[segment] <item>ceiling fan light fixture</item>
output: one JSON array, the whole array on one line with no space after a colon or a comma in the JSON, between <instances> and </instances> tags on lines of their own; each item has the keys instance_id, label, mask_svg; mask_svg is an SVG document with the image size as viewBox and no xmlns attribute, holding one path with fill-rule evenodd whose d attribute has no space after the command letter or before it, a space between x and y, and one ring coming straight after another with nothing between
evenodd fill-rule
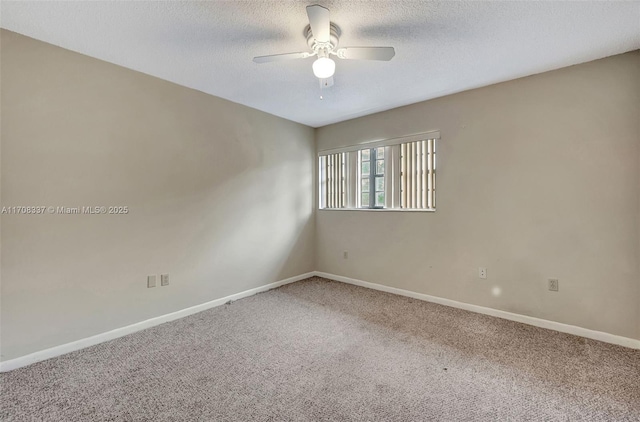
<instances>
[{"instance_id":1,"label":"ceiling fan light fixture","mask_svg":"<svg viewBox=\"0 0 640 422\"><path fill-rule=\"evenodd\" d=\"M394 57L395 51L393 47L344 47L338 48L340 32L339 27L330 21L329 10L317 4L306 6L309 24L303 32L311 52L288 53L254 57L253 62L262 63L286 61L294 59L304 59L317 56L312 65L313 74L319 79L321 89L330 88L334 83L333 76L336 69L336 64L329 56L335 56L342 60L366 60L389 61Z\"/></svg>"},{"instance_id":2,"label":"ceiling fan light fixture","mask_svg":"<svg viewBox=\"0 0 640 422\"><path fill-rule=\"evenodd\" d=\"M333 76L335 72L335 62L331 59L327 57L321 57L314 61L312 66L313 72L316 77L320 79L324 79L329 78Z\"/></svg>"}]
</instances>

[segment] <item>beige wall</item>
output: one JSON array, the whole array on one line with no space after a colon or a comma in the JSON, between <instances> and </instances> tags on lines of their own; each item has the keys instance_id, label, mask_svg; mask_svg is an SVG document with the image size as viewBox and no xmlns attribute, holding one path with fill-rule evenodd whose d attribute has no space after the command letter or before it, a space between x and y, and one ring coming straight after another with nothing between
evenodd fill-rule
<instances>
[{"instance_id":1,"label":"beige wall","mask_svg":"<svg viewBox=\"0 0 640 422\"><path fill-rule=\"evenodd\" d=\"M1 308L2 361L314 270L314 258L312 190L314 150L313 129L180 86L8 32L1 31L1 102L2 124L1 190L3 206L33 205L74 206L93 205L127 205L131 212L127 215L2 215ZM147 274L170 273L171 286L146 289Z\"/></svg>"},{"instance_id":2,"label":"beige wall","mask_svg":"<svg viewBox=\"0 0 640 422\"><path fill-rule=\"evenodd\" d=\"M438 160L437 213L318 211L316 219L317 270L418 292L603 331L632 338L640 338L640 231L640 55L639 51L399 108L318 129L315 134L318 150L433 130L441 130ZM547 292L546 279L551 277L560 279L560 292ZM477 273L479 267L488 267L488 279L480 280ZM500 287L500 296L491 294L494 287ZM346 261L341 254L350 251Z\"/></svg>"}]
</instances>

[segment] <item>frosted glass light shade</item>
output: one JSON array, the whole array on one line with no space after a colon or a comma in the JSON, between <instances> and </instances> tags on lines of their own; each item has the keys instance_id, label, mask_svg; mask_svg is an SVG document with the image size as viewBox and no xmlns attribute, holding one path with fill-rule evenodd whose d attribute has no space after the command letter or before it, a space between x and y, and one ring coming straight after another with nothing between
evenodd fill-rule
<instances>
[{"instance_id":1,"label":"frosted glass light shade","mask_svg":"<svg viewBox=\"0 0 640 422\"><path fill-rule=\"evenodd\" d=\"M334 75L335 71L335 63L332 59L325 57L321 57L314 62L312 66L313 72L316 77L322 79L329 78Z\"/></svg>"}]
</instances>

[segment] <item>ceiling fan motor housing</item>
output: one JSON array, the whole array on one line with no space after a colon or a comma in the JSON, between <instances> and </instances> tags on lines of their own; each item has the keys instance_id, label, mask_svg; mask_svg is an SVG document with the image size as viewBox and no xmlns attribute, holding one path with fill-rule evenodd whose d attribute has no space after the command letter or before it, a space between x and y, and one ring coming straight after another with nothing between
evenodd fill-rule
<instances>
[{"instance_id":1,"label":"ceiling fan motor housing","mask_svg":"<svg viewBox=\"0 0 640 422\"><path fill-rule=\"evenodd\" d=\"M327 54L333 51L337 48L340 34L340 30L338 26L332 22L330 24L330 38L329 42L323 43L318 43L315 39L311 30L311 26L307 25L304 31L308 46L315 52L317 53L324 50Z\"/></svg>"}]
</instances>

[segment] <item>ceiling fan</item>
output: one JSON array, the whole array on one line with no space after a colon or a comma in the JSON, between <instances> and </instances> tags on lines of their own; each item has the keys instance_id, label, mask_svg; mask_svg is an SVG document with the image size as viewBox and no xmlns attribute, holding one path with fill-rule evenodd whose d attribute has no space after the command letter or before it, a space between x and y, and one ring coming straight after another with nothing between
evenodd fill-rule
<instances>
[{"instance_id":1,"label":"ceiling fan","mask_svg":"<svg viewBox=\"0 0 640 422\"><path fill-rule=\"evenodd\" d=\"M273 55L254 57L253 62L258 63L263 63L307 58L317 56L312 66L313 73L320 80L321 88L332 86L335 69L335 63L330 56L335 56L341 59L379 60L388 61L394 57L395 52L393 47L348 47L338 48L340 30L329 18L329 10L319 5L311 5L306 8L309 21L304 33L307 39L307 43L312 51L308 52L289 53Z\"/></svg>"}]
</instances>

